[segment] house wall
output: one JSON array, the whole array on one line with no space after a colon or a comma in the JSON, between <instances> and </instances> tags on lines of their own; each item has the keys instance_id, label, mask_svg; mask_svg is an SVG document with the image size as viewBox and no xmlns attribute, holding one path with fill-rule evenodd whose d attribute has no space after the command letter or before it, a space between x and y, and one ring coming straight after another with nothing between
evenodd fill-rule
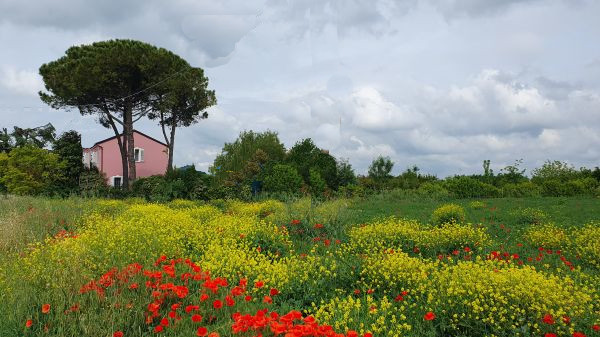
<instances>
[{"instance_id":1,"label":"house wall","mask_svg":"<svg viewBox=\"0 0 600 337\"><path fill-rule=\"evenodd\" d=\"M168 157L167 147L136 132L134 135L134 147L144 149L143 162L136 162L136 177L145 177L153 175L163 174L167 171ZM97 164L98 169L106 175L109 185L112 185L112 176L123 176L121 157L118 145L117 139L114 138L88 149L84 149L84 152L96 152Z\"/></svg>"}]
</instances>

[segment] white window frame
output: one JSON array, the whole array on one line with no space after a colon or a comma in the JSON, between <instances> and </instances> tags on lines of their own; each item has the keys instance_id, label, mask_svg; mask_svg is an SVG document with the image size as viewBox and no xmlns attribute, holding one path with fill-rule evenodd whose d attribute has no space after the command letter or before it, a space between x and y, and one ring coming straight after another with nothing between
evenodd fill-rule
<instances>
[{"instance_id":1,"label":"white window frame","mask_svg":"<svg viewBox=\"0 0 600 337\"><path fill-rule=\"evenodd\" d=\"M144 162L144 149L142 148L137 147L135 148L134 149L134 158L135 162ZM138 158L135 157L136 150L139 155L138 154Z\"/></svg>"},{"instance_id":2,"label":"white window frame","mask_svg":"<svg viewBox=\"0 0 600 337\"><path fill-rule=\"evenodd\" d=\"M121 182L119 187L122 187L123 185L123 178L124 177L116 175L118 176L112 176L111 179L111 186L114 187L115 187L115 178L120 178Z\"/></svg>"}]
</instances>

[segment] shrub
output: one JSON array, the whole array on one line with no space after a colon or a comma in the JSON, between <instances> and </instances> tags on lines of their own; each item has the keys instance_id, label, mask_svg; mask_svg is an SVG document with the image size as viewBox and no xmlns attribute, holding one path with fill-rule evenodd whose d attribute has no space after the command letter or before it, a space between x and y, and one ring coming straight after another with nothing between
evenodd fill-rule
<instances>
[{"instance_id":1,"label":"shrub","mask_svg":"<svg viewBox=\"0 0 600 337\"><path fill-rule=\"evenodd\" d=\"M454 176L456 177L449 178L444 181L445 188L456 197L461 198L490 197L496 197L500 195L500 190L494 186L466 176Z\"/></svg>"},{"instance_id":2,"label":"shrub","mask_svg":"<svg viewBox=\"0 0 600 337\"><path fill-rule=\"evenodd\" d=\"M428 197L434 199L445 199L450 196L450 192L445 188L444 188L442 184L434 182L426 182L421 184L417 190L417 194L424 197Z\"/></svg>"},{"instance_id":3,"label":"shrub","mask_svg":"<svg viewBox=\"0 0 600 337\"><path fill-rule=\"evenodd\" d=\"M505 197L528 197L539 196L542 192L541 188L537 185L529 181L517 183L508 183L502 186L502 195Z\"/></svg>"},{"instance_id":4,"label":"shrub","mask_svg":"<svg viewBox=\"0 0 600 337\"><path fill-rule=\"evenodd\" d=\"M44 149L31 146L25 146L13 149L8 155L1 158L0 167L4 168L0 175L0 183L4 185L9 193L25 195L54 194L55 187L59 185L64 179L63 171L65 167L65 163L60 160L59 156Z\"/></svg>"},{"instance_id":5,"label":"shrub","mask_svg":"<svg viewBox=\"0 0 600 337\"><path fill-rule=\"evenodd\" d=\"M433 257L441 253L449 253L456 249L468 246L472 247L484 245L490 240L484 229L468 225L448 224L433 228L424 226L415 221L391 217L362 226L352 228L348 233L351 249L360 252L375 252L390 248L412 250L417 247L419 251L427 256Z\"/></svg>"},{"instance_id":6,"label":"shrub","mask_svg":"<svg viewBox=\"0 0 600 337\"><path fill-rule=\"evenodd\" d=\"M524 224L534 225L543 223L548 217L546 213L539 209L531 208L527 208L518 210L514 214L517 219L516 219L519 223Z\"/></svg>"},{"instance_id":7,"label":"shrub","mask_svg":"<svg viewBox=\"0 0 600 337\"><path fill-rule=\"evenodd\" d=\"M570 240L565 230L552 223L546 223L540 226L533 226L528 228L523 235L526 241L532 245L538 247L550 248L552 249L567 248L570 244Z\"/></svg>"},{"instance_id":8,"label":"shrub","mask_svg":"<svg viewBox=\"0 0 600 337\"><path fill-rule=\"evenodd\" d=\"M325 181L321 176L321 175L316 169L312 168L310 170L309 180L311 193L314 195L319 196L320 196L324 193L326 185Z\"/></svg>"},{"instance_id":9,"label":"shrub","mask_svg":"<svg viewBox=\"0 0 600 337\"><path fill-rule=\"evenodd\" d=\"M300 176L295 168L289 165L281 164L277 164L272 169L270 173L264 178L263 185L264 191L269 192L278 192L297 193L302 185L302 177Z\"/></svg>"},{"instance_id":10,"label":"shrub","mask_svg":"<svg viewBox=\"0 0 600 337\"><path fill-rule=\"evenodd\" d=\"M576 251L583 260L592 265L600 269L600 223L597 222L593 222L574 232L574 242Z\"/></svg>"},{"instance_id":11,"label":"shrub","mask_svg":"<svg viewBox=\"0 0 600 337\"><path fill-rule=\"evenodd\" d=\"M469 203L469 207L473 209L482 209L487 207L486 203L482 201L480 201L476 200L478 201L473 201Z\"/></svg>"},{"instance_id":12,"label":"shrub","mask_svg":"<svg viewBox=\"0 0 600 337\"><path fill-rule=\"evenodd\" d=\"M460 206L456 204L446 204L439 207L433 212L431 220L433 224L439 225L447 223L463 223L465 219L465 210Z\"/></svg>"}]
</instances>

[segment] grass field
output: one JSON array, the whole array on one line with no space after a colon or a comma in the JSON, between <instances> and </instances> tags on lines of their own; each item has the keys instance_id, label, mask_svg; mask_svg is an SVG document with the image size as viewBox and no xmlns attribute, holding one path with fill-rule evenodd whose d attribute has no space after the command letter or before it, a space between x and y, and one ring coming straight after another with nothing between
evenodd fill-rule
<instances>
[{"instance_id":1,"label":"grass field","mask_svg":"<svg viewBox=\"0 0 600 337\"><path fill-rule=\"evenodd\" d=\"M441 201L408 197L392 192L363 199L339 199L323 202L300 199L283 203L271 200L252 203L218 201L207 204L179 201L158 205L135 200L50 199L15 197L0 200L0 336L230 336L335 336L338 332L350 336L548 336L600 336L600 198L538 198ZM435 210L448 203L461 206L465 214L439 211ZM434 215L454 215L452 223L434 223Z\"/></svg>"}]
</instances>

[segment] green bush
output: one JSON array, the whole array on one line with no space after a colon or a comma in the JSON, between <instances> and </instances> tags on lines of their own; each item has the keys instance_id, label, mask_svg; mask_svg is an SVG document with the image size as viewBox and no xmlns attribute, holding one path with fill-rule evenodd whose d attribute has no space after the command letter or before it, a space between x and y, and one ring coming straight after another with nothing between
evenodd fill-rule
<instances>
[{"instance_id":1,"label":"green bush","mask_svg":"<svg viewBox=\"0 0 600 337\"><path fill-rule=\"evenodd\" d=\"M445 199L450 196L450 192L439 183L433 182L424 182L417 190L417 194L423 197L426 197L434 199Z\"/></svg>"},{"instance_id":2,"label":"green bush","mask_svg":"<svg viewBox=\"0 0 600 337\"><path fill-rule=\"evenodd\" d=\"M310 185L310 189L312 194L319 196L323 194L325 190L326 185L325 181L321 176L321 175L316 169L312 168L310 170L310 179L309 177Z\"/></svg>"},{"instance_id":3,"label":"green bush","mask_svg":"<svg viewBox=\"0 0 600 337\"><path fill-rule=\"evenodd\" d=\"M270 173L264 178L263 185L264 192L278 192L297 193L302 184L302 179L295 168L289 165L281 164L277 164L272 168Z\"/></svg>"},{"instance_id":4,"label":"green bush","mask_svg":"<svg viewBox=\"0 0 600 337\"><path fill-rule=\"evenodd\" d=\"M539 209L531 208L526 208L518 211L513 214L516 216L518 222L522 224L529 224L531 225L540 224L546 221L548 217L547 217L546 213Z\"/></svg>"},{"instance_id":5,"label":"green bush","mask_svg":"<svg viewBox=\"0 0 600 337\"><path fill-rule=\"evenodd\" d=\"M431 220L433 224L439 225L451 223L463 223L465 219L465 210L459 205L450 203L452 204L446 204L439 207L433 212Z\"/></svg>"},{"instance_id":6,"label":"green bush","mask_svg":"<svg viewBox=\"0 0 600 337\"><path fill-rule=\"evenodd\" d=\"M541 195L541 188L530 181L515 183L508 183L502 186L502 195L505 197L530 197L537 196Z\"/></svg>"},{"instance_id":7,"label":"green bush","mask_svg":"<svg viewBox=\"0 0 600 337\"><path fill-rule=\"evenodd\" d=\"M24 195L38 195L43 194L50 195L54 194L55 189L64 179L63 171L65 167L65 163L60 160L59 156L44 149L31 146L26 146L13 149L9 154L0 157L0 167L2 167L2 171L0 171L0 183L4 185L9 193Z\"/></svg>"},{"instance_id":8,"label":"green bush","mask_svg":"<svg viewBox=\"0 0 600 337\"><path fill-rule=\"evenodd\" d=\"M497 197L501 194L499 189L494 186L466 176L456 176L451 178L446 179L444 183L446 189L452 194L458 198L492 197Z\"/></svg>"}]
</instances>

